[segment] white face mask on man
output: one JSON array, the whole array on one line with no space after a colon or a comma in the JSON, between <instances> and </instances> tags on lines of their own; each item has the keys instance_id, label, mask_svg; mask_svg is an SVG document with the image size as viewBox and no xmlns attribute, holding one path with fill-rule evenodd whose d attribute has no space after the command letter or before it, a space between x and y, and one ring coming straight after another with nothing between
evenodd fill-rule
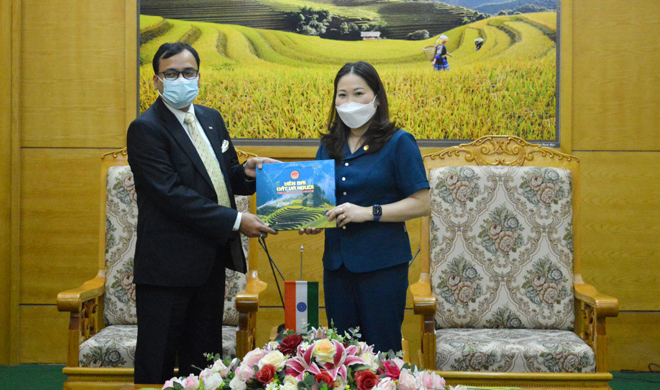
<instances>
[{"instance_id":1,"label":"white face mask on man","mask_svg":"<svg viewBox=\"0 0 660 390\"><path fill-rule=\"evenodd\" d=\"M354 102L345 103L336 107L337 113L346 126L352 129L356 129L359 128L371 120L377 109L376 100L375 96L371 102L366 104Z\"/></svg>"},{"instance_id":2,"label":"white face mask on man","mask_svg":"<svg viewBox=\"0 0 660 390\"><path fill-rule=\"evenodd\" d=\"M185 108L193 102L197 95L199 90L198 87L198 77L192 79L178 78L175 80L163 80L159 78L163 83L163 94L159 93L163 99L173 106L179 109Z\"/></svg>"}]
</instances>

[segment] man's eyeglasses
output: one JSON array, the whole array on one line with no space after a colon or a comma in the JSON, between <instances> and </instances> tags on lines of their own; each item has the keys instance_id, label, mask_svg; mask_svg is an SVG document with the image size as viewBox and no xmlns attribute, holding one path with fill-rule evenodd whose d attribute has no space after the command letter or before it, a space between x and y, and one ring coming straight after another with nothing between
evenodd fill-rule
<instances>
[{"instance_id":1,"label":"man's eyeglasses","mask_svg":"<svg viewBox=\"0 0 660 390\"><path fill-rule=\"evenodd\" d=\"M182 71L175 70L173 69L169 69L163 72L159 73L163 75L164 80L172 81L178 79L181 73L185 79L193 79L197 77L199 73L199 71L195 69L191 68L187 68Z\"/></svg>"}]
</instances>

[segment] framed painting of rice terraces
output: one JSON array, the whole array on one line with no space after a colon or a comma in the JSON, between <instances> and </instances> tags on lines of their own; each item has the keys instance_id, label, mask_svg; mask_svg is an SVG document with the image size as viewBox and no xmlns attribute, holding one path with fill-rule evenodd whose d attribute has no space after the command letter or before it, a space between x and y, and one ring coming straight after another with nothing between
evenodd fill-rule
<instances>
[{"instance_id":1,"label":"framed painting of rice terraces","mask_svg":"<svg viewBox=\"0 0 660 390\"><path fill-rule=\"evenodd\" d=\"M231 136L241 143L269 145L315 145L327 125L335 73L347 62L366 61L374 65L383 80L390 105L390 116L400 127L413 134L421 146L434 146L474 139L485 134L510 134L548 146L559 146L557 75L558 0L454 0L432 1L374 0L139 0L140 111L144 111L158 97L152 82L153 71L151 61L161 43L179 41L191 44L200 54L201 89L195 103L217 108L226 120ZM442 52L442 44L447 54L433 66L432 60Z\"/></svg>"}]
</instances>

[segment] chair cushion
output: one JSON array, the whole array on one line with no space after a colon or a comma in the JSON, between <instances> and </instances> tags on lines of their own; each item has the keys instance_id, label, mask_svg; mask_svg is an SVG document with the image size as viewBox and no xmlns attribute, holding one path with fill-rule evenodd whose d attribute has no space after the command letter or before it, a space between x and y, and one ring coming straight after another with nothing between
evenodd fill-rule
<instances>
[{"instance_id":1,"label":"chair cushion","mask_svg":"<svg viewBox=\"0 0 660 390\"><path fill-rule=\"evenodd\" d=\"M592 349L573 332L560 330L512 329L438 329L436 333L436 369L443 371L479 371L502 372L536 372L559 373L594 373L596 368L595 355Z\"/></svg>"},{"instance_id":2,"label":"chair cushion","mask_svg":"<svg viewBox=\"0 0 660 390\"><path fill-rule=\"evenodd\" d=\"M135 351L137 339L137 325L113 325L105 328L81 344L79 350L79 367L125 367L130 368L134 367ZM235 326L222 326L223 346L223 357L228 357L234 358L236 354L236 332L237 330Z\"/></svg>"},{"instance_id":3,"label":"chair cushion","mask_svg":"<svg viewBox=\"0 0 660 390\"><path fill-rule=\"evenodd\" d=\"M138 211L133 176L129 166L115 166L108 169L107 180L106 229L106 254L105 261L106 279L104 303L104 320L106 325L137 325L135 302L135 286L133 282L133 262L137 237L136 232ZM226 276L224 313L223 325L238 325L239 314L235 306L235 297L238 292L246 288L246 275L227 269ZM249 196L235 196L238 212L249 212ZM246 258L248 257L249 243L247 236L241 235L243 248Z\"/></svg>"},{"instance_id":4,"label":"chair cushion","mask_svg":"<svg viewBox=\"0 0 660 390\"><path fill-rule=\"evenodd\" d=\"M437 297L436 328L514 328L571 330L574 326L574 316L571 172L562 168L465 166L434 168L429 175L431 188L430 247L430 265L433 292Z\"/></svg>"}]
</instances>

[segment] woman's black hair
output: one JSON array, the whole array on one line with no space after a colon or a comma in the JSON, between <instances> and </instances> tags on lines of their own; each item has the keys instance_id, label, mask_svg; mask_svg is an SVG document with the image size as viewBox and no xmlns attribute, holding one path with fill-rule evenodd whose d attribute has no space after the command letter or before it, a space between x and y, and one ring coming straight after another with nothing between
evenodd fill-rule
<instances>
[{"instance_id":1,"label":"woman's black hair","mask_svg":"<svg viewBox=\"0 0 660 390\"><path fill-rule=\"evenodd\" d=\"M343 159L344 155L343 149L351 130L341 119L337 114L335 107L338 83L341 78L349 74L354 74L362 78L375 94L377 109L364 135L364 145L369 145L367 153L375 153L381 149L398 129L395 123L390 122L387 96L381 80L375 68L367 62L361 62L348 63L339 70L334 81L334 92L327 125L328 133L322 134L321 143L326 149L329 157L336 160Z\"/></svg>"}]
</instances>

